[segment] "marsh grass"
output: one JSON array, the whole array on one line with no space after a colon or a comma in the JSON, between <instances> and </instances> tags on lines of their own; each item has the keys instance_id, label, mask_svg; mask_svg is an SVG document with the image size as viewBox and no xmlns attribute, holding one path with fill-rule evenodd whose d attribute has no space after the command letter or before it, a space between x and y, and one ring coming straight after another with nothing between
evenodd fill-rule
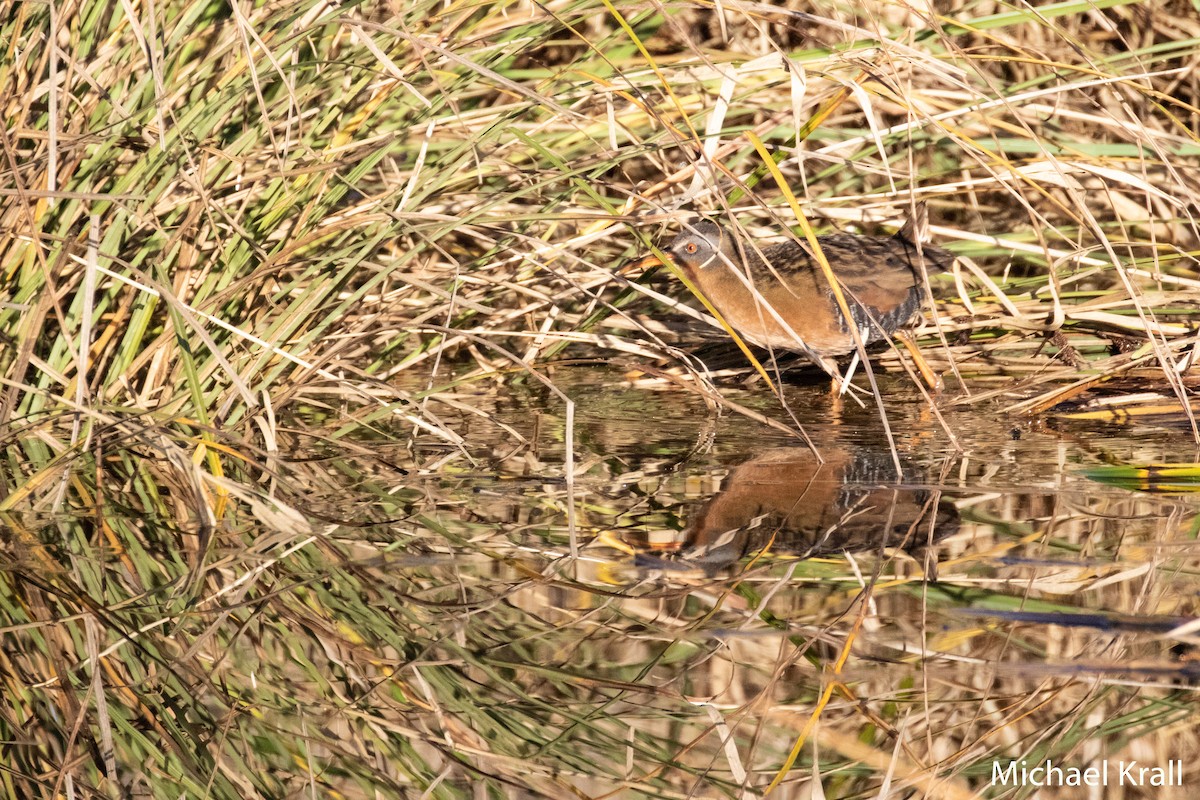
<instances>
[{"instance_id":1,"label":"marsh grass","mask_svg":"<svg viewBox=\"0 0 1200 800\"><path fill-rule=\"evenodd\" d=\"M567 2L3 4L0 79L5 104L0 222L0 511L5 541L1 781L8 796L162 797L644 795L762 791L803 751L804 776L823 770L830 797L918 789L966 797L1000 752L1058 755L1178 732L1191 698L1165 686L1138 695L1117 683L1046 677L1031 696L1016 681L981 699L964 682L942 700L884 674L840 673L875 601L910 619L939 596L905 574L879 588L829 564L777 566L728 587L622 584L601 548L564 562L622 510L635 482L592 444L559 377L578 367L611 366L659 379L684 397L633 399L612 413L671 419L681 408L725 408L787 431L788 414L734 401L691 350L708 317L671 301L675 283L625 284L613 272L693 211L719 211L751 231L888 229L918 201L929 203L935 242L962 258L954 276L936 276L922 348L951 384L941 403L1015 414L1152 383L1158 413L1188 420L1200 282L1196 279L1200 28L1188 3L1106 0L1027 7L975 1L944 17L916 4L629 3ZM791 577L826 589L786 611L793 620L854 608L829 626L782 624L782 651L735 639L733 660L716 659L719 631L771 619L757 604ZM980 628L978 657L1010 657L1002 636ZM728 694L718 692L719 665L753 665ZM962 643L933 640L924 657L960 661ZM1018 647L1044 653L1056 638L1040 628ZM505 517L472 506L478 496L501 498ZM1021 596L983 581L985 601ZM523 403L538 410L533 424L510 413ZM885 353L874 370L898 370L898 354Z\"/></svg>"}]
</instances>

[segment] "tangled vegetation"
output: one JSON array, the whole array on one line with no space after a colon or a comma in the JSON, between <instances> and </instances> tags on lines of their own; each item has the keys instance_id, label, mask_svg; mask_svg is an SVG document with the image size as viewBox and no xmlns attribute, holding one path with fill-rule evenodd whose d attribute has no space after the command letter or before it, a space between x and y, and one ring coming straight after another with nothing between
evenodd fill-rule
<instances>
[{"instance_id":1,"label":"tangled vegetation","mask_svg":"<svg viewBox=\"0 0 1200 800\"><path fill-rule=\"evenodd\" d=\"M707 634L671 630L649 586L630 607L601 598L579 553L611 498L637 484L590 457L574 424L578 403L628 381L669 385L687 400L632 400L619 413L669 414L726 403L725 387L695 351L700 339L724 337L670 274L630 282L615 273L697 211L719 213L752 230L893 230L918 202L928 205L934 242L959 257L954 273L936 276L920 346L947 386L931 405L1011 415L1071 410L1096 399L1176 420L1195 437L1192 357L1200 308L1200 22L1186 0L1100 0L1043 4L894 2L520 0L76 3L4 3L0 32L4 120L0 221L0 530L4 535L0 783L11 797L482 796L679 796L764 790L785 779L811 724L769 721L784 708L829 709L821 747L840 763L840 796L884 796L884 785L968 797L995 755L1038 723L1019 692L985 701L1013 714L991 730L953 704L920 707L902 686L865 721L847 684L813 678L786 698L783 689L821 646L825 633L792 632L795 652L765 654L742 704L690 703L696 686L647 682L673 663L705 663ZM1039 710L1070 708L1030 752L1072 752L1101 706L1119 738L1152 734L1189 713L1171 701L1139 716L1100 691L1074 685L1038 690ZM431 511L474 503L476 473L519 475L550 486L529 512L454 517ZM534 453L529 432L501 411L524 396L554 409L554 453ZM722 407L777 429L790 427L786 413L730 402ZM921 591L902 585L886 601L911 617ZM695 610L685 591L673 598L694 625L729 622ZM896 747L900 705L912 711L914 742ZM769 590L731 588L752 610ZM874 366L898 373L903 356L889 351ZM774 696L780 704L763 712L746 698Z\"/></svg>"}]
</instances>

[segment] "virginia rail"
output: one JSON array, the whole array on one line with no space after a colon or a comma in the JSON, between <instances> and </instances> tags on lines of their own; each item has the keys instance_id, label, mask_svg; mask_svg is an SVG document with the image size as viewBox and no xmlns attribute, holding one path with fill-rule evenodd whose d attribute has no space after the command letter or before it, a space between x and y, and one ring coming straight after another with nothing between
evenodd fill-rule
<instances>
[{"instance_id":1,"label":"virginia rail","mask_svg":"<svg viewBox=\"0 0 1200 800\"><path fill-rule=\"evenodd\" d=\"M910 551L921 561L925 546L958 530L959 517L956 505L919 486L927 476L916 467L905 467L905 483L892 485L895 475L891 451L876 445L854 446L843 442L822 448L820 457L808 448L772 449L738 466L724 479L721 491L689 519L680 556L685 561L714 572L732 564L747 553L770 544L775 552L805 558L891 547ZM937 575L930 563L928 577Z\"/></svg>"},{"instance_id":2,"label":"virginia rail","mask_svg":"<svg viewBox=\"0 0 1200 800\"><path fill-rule=\"evenodd\" d=\"M836 378L838 371L830 359L857 351L853 334L808 243L793 240L756 249L712 221L701 219L690 221L665 251L731 326L750 342L768 348L802 352ZM895 236L866 236L840 233L817 237L817 241L842 288L853 323L865 345L882 340L911 325L921 310L923 294L921 258L932 273L948 270L955 257L934 246L919 246L927 227L923 205ZM664 264L653 254L630 265L630 269ZM907 340L928 382L935 380Z\"/></svg>"}]
</instances>

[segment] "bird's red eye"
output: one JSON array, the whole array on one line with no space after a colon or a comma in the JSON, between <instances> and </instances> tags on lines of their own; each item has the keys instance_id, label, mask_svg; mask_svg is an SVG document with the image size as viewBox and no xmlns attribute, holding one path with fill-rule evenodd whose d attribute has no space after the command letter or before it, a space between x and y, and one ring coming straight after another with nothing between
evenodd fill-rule
<instances>
[{"instance_id":1,"label":"bird's red eye","mask_svg":"<svg viewBox=\"0 0 1200 800\"><path fill-rule=\"evenodd\" d=\"M684 247L685 251L689 254L695 254L698 250L698 246L694 243L689 243Z\"/></svg>"}]
</instances>

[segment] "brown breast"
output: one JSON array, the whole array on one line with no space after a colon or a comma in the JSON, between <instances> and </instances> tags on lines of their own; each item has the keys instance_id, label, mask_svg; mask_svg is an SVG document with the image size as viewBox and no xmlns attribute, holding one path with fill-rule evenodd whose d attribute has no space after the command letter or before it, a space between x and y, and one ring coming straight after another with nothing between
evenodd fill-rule
<instances>
[{"instance_id":1,"label":"brown breast","mask_svg":"<svg viewBox=\"0 0 1200 800\"><path fill-rule=\"evenodd\" d=\"M812 351L821 356L838 356L854 350L851 328L839 310L829 286L816 261L802 244L793 241L762 248L762 257L746 246L740 260L748 266L741 278L727 265L718 263L689 275L729 323L749 340L765 347ZM818 237L818 241L844 291L854 324L868 343L882 339L908 325L919 312L924 292L916 265L919 257L916 245L899 236L879 237L838 234ZM920 250L930 273L948 269L954 257L939 248L926 245Z\"/></svg>"}]
</instances>

